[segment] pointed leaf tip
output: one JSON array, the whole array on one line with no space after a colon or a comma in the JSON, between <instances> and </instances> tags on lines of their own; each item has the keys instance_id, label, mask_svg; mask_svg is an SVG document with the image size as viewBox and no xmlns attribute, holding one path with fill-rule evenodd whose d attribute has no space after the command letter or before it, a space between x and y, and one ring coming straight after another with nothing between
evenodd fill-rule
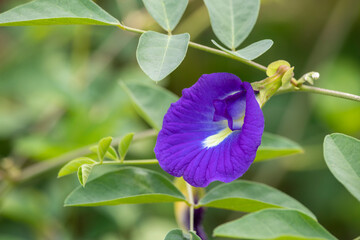
<instances>
[{"instance_id":1,"label":"pointed leaf tip","mask_svg":"<svg viewBox=\"0 0 360 240\"><path fill-rule=\"evenodd\" d=\"M121 160L124 160L129 148L133 138L134 134L135 133L128 133L123 137L119 143L118 150Z\"/></svg>"},{"instance_id":2,"label":"pointed leaf tip","mask_svg":"<svg viewBox=\"0 0 360 240\"><path fill-rule=\"evenodd\" d=\"M103 162L104 157L108 150L110 146L112 141L112 137L105 137L107 138L103 138L99 141L98 146L98 156L101 162L102 160Z\"/></svg>"}]
</instances>

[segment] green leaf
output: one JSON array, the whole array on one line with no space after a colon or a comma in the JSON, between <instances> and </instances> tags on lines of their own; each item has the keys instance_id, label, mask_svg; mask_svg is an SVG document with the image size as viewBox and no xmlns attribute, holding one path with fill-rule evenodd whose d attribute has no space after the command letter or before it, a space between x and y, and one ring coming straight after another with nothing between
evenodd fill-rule
<instances>
[{"instance_id":1,"label":"green leaf","mask_svg":"<svg viewBox=\"0 0 360 240\"><path fill-rule=\"evenodd\" d=\"M108 150L110 146L112 141L112 137L105 137L107 138L103 138L99 141L98 146L98 156L101 162L102 160L103 162L104 157Z\"/></svg>"},{"instance_id":2,"label":"green leaf","mask_svg":"<svg viewBox=\"0 0 360 240\"><path fill-rule=\"evenodd\" d=\"M345 187L352 195L360 201L360 141L357 139L343 134L335 133L325 137L324 144L324 157L327 165L332 173Z\"/></svg>"},{"instance_id":3,"label":"green leaf","mask_svg":"<svg viewBox=\"0 0 360 240\"><path fill-rule=\"evenodd\" d=\"M267 160L275 158L287 156L295 154L303 153L303 150L301 146L294 142L286 138L276 135L268 133L264 133L262 137L262 141L260 146L258 149L255 161L260 161Z\"/></svg>"},{"instance_id":4,"label":"green leaf","mask_svg":"<svg viewBox=\"0 0 360 240\"><path fill-rule=\"evenodd\" d=\"M80 166L84 164L91 164L96 163L93 159L86 157L79 157L81 158L77 158L69 162L61 168L58 174L58 177L62 177L66 175L68 175L77 171Z\"/></svg>"},{"instance_id":5,"label":"green leaf","mask_svg":"<svg viewBox=\"0 0 360 240\"><path fill-rule=\"evenodd\" d=\"M145 169L129 167L126 167L103 175L88 182L86 188L78 187L65 199L65 206L97 206L106 205L129 204L155 203L166 202L186 201L182 194L169 180L160 174L154 171Z\"/></svg>"},{"instance_id":6,"label":"green leaf","mask_svg":"<svg viewBox=\"0 0 360 240\"><path fill-rule=\"evenodd\" d=\"M226 52L231 55L239 57L247 60L251 60L255 59L263 54L268 50L270 49L273 44L273 41L269 39L265 39L254 43L244 48L237 51L232 51L225 48L218 44L216 41L212 40L213 44L217 46L220 49Z\"/></svg>"},{"instance_id":7,"label":"green leaf","mask_svg":"<svg viewBox=\"0 0 360 240\"><path fill-rule=\"evenodd\" d=\"M97 25L120 25L119 21L110 15L92 1L90 0L36 0L31 2L21 5L1 14L0 15L0 26L15 26L38 25L67 25L74 24Z\"/></svg>"},{"instance_id":8,"label":"green leaf","mask_svg":"<svg viewBox=\"0 0 360 240\"><path fill-rule=\"evenodd\" d=\"M169 91L161 87L147 84L139 83L121 83L122 86L127 93L134 105L139 115L151 126L156 130L160 130L162 126L163 117L172 103L178 100L178 97Z\"/></svg>"},{"instance_id":9,"label":"green leaf","mask_svg":"<svg viewBox=\"0 0 360 240\"><path fill-rule=\"evenodd\" d=\"M136 54L137 60L141 68L152 80L157 81L161 80L167 76L177 68L181 63L185 57L188 48L188 44L191 36L187 33L176 35L167 35L151 31L149 31L142 34L139 41Z\"/></svg>"},{"instance_id":10,"label":"green leaf","mask_svg":"<svg viewBox=\"0 0 360 240\"><path fill-rule=\"evenodd\" d=\"M239 239L255 239L278 240L303 240L307 239L316 240L336 240L336 238L332 235L317 222L308 216L294 210L272 209L268 209L247 215L237 220L221 225L214 230L214 236L219 237L225 237Z\"/></svg>"},{"instance_id":11,"label":"green leaf","mask_svg":"<svg viewBox=\"0 0 360 240\"><path fill-rule=\"evenodd\" d=\"M118 156L116 150L111 146L110 145L105 155L105 157L106 157L112 160L118 160Z\"/></svg>"},{"instance_id":12,"label":"green leaf","mask_svg":"<svg viewBox=\"0 0 360 240\"><path fill-rule=\"evenodd\" d=\"M120 141L119 143L118 150L121 159L124 160L127 152L132 141L134 134L135 133L129 133L123 137Z\"/></svg>"},{"instance_id":13,"label":"green leaf","mask_svg":"<svg viewBox=\"0 0 360 240\"><path fill-rule=\"evenodd\" d=\"M257 19L260 7L260 0L204 0L206 6L208 10L210 17L212 28L215 34L220 41L230 49L235 50L247 37L249 35L255 24Z\"/></svg>"},{"instance_id":14,"label":"green leaf","mask_svg":"<svg viewBox=\"0 0 360 240\"><path fill-rule=\"evenodd\" d=\"M166 235L166 236L164 240L188 240L190 239L190 235L187 233L182 233L184 232L180 229L175 229L171 231ZM194 232L190 232L190 233L192 236L192 240L201 240Z\"/></svg>"},{"instance_id":15,"label":"green leaf","mask_svg":"<svg viewBox=\"0 0 360 240\"><path fill-rule=\"evenodd\" d=\"M177 1L171 0L143 0L143 2L146 8L150 14L159 24L164 30L171 31L174 29L180 20L188 4L188 0L175 0Z\"/></svg>"},{"instance_id":16,"label":"green leaf","mask_svg":"<svg viewBox=\"0 0 360 240\"><path fill-rule=\"evenodd\" d=\"M95 164L82 164L78 169L78 179L82 186L85 187L85 185L89 176L94 165Z\"/></svg>"},{"instance_id":17,"label":"green leaf","mask_svg":"<svg viewBox=\"0 0 360 240\"><path fill-rule=\"evenodd\" d=\"M118 160L118 156L115 149L111 146L110 145L105 155L106 158L113 160ZM99 149L97 145L95 146L90 147L90 149L93 153L98 154Z\"/></svg>"},{"instance_id":18,"label":"green leaf","mask_svg":"<svg viewBox=\"0 0 360 240\"><path fill-rule=\"evenodd\" d=\"M199 201L198 205L201 206L218 208L246 212L253 212L268 208L280 208L293 209L301 212L315 219L316 219L313 213L296 200L282 192L269 186L259 183L241 180L226 184L222 184L212 189Z\"/></svg>"},{"instance_id":19,"label":"green leaf","mask_svg":"<svg viewBox=\"0 0 360 240\"><path fill-rule=\"evenodd\" d=\"M282 87L287 88L287 87L291 87L291 79L293 78L294 74L294 67L293 67L289 69L288 69L283 76L281 80L282 82Z\"/></svg>"}]
</instances>

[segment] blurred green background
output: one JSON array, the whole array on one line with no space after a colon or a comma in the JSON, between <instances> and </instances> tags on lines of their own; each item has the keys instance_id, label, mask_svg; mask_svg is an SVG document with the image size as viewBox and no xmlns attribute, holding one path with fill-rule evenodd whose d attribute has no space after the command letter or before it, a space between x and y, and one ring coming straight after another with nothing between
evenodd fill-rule
<instances>
[{"instance_id":1,"label":"blurred green background","mask_svg":"<svg viewBox=\"0 0 360 240\"><path fill-rule=\"evenodd\" d=\"M119 81L150 81L137 65L135 55L138 36L112 27L86 26L56 26L52 27L0 27L0 162L0 239L46 239L157 240L163 239L167 232L176 226L172 204L134 205L88 208L63 208L63 202L66 196L78 183L75 176L57 179L57 169L45 172L19 185L12 186L8 178L16 178L22 174L21 169L77 148L96 142L103 136L120 136L131 131L137 132L150 128L135 112L128 98L119 85ZM266 131L285 136L300 143L305 149L305 154L254 164L243 177L276 187L297 199L314 212L323 226L340 239L352 239L360 235L360 205L331 174L325 165L322 154L322 143L325 135L334 132L339 132L360 138L360 103L303 93L275 96L264 108ZM242 46L266 38L273 39L275 43L271 50L255 61L266 65L278 59L288 60L295 68L296 78L313 69L322 75L316 86L358 94L360 94L360 0L262 0L260 15L254 30ZM184 61L179 68L159 84L180 95L182 89L191 86L204 73L230 71L246 81L255 81L266 77L263 73L234 61L190 48ZM140 0L97 0L98 4L129 26L162 31L144 9ZM202 1L191 0L181 22L174 32L190 32L192 41L211 46L210 39L216 39L210 27L208 15ZM241 214L223 210L207 209L204 226L209 236L215 226L241 216ZM133 144L128 155L129 159L152 158L155 138ZM27 1L19 0L0 0L0 12Z\"/></svg>"}]
</instances>

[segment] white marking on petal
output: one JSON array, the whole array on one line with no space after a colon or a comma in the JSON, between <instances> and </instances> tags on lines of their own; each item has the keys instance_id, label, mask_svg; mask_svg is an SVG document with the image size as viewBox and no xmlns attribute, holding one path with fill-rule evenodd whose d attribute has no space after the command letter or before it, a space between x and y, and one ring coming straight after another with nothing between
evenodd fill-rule
<instances>
[{"instance_id":1,"label":"white marking on petal","mask_svg":"<svg viewBox=\"0 0 360 240\"><path fill-rule=\"evenodd\" d=\"M214 147L218 145L227 137L232 133L232 131L231 129L227 127L226 129L222 130L216 134L210 136L206 138L203 142L204 149L205 148L209 148Z\"/></svg>"}]
</instances>

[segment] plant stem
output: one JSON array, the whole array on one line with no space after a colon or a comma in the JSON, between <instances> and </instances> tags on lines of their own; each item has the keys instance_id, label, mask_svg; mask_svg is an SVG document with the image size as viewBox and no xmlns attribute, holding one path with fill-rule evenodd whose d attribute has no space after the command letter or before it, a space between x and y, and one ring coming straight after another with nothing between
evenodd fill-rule
<instances>
[{"instance_id":1,"label":"plant stem","mask_svg":"<svg viewBox=\"0 0 360 240\"><path fill-rule=\"evenodd\" d=\"M73 159L85 155L92 153L89 148L95 144L87 146L75 150L60 156L42 162L28 167L22 171L21 178L17 182L24 182L36 176L60 166ZM152 130L146 130L148 131L141 132L134 135L133 141L136 141L156 136L158 131ZM115 146L119 144L120 138L116 138L112 141L112 145Z\"/></svg>"},{"instance_id":2,"label":"plant stem","mask_svg":"<svg viewBox=\"0 0 360 240\"><path fill-rule=\"evenodd\" d=\"M100 165L143 165L158 164L158 160L156 159L147 159L145 160L128 160L120 162L121 161L102 161L104 162Z\"/></svg>"},{"instance_id":3,"label":"plant stem","mask_svg":"<svg viewBox=\"0 0 360 240\"><path fill-rule=\"evenodd\" d=\"M360 102L360 96L352 94L341 92L333 90L324 89L316 87L304 85L301 86L297 88L300 88L298 89L293 88L283 89L278 91L277 94L280 94L290 92L305 92L314 93L331 96L346 99Z\"/></svg>"},{"instance_id":4,"label":"plant stem","mask_svg":"<svg viewBox=\"0 0 360 240\"><path fill-rule=\"evenodd\" d=\"M360 101L360 96L355 95L341 92L337 91L324 89L310 86L303 85L298 88L300 89L291 88L279 90L277 93L278 94L289 92L300 91L305 92L316 93L336 97L357 101ZM266 73L267 67L255 62L238 57L227 53L221 50L213 48L203 45L189 41L189 47L190 47L207 52L217 55L233 59L255 68ZM145 30L133 28L121 24L117 26L122 30L136 33L141 34L146 32Z\"/></svg>"},{"instance_id":5,"label":"plant stem","mask_svg":"<svg viewBox=\"0 0 360 240\"><path fill-rule=\"evenodd\" d=\"M225 57L236 60L250 66L255 68L264 72L268 69L264 66L258 63L248 60L232 55L229 54L221 50L213 48L203 45L189 41L189 47L190 47L207 52L217 55ZM119 28L125 31L133 32L136 33L141 34L145 32L144 30L133 28L123 25L118 25Z\"/></svg>"},{"instance_id":6,"label":"plant stem","mask_svg":"<svg viewBox=\"0 0 360 240\"><path fill-rule=\"evenodd\" d=\"M206 46L196 43L190 41L189 44L190 47L207 52L215 54L221 56L233 59L238 61L255 68L261 71L266 72L267 69L268 68L258 63L248 60L232 55L229 54L221 50L220 50Z\"/></svg>"},{"instance_id":7,"label":"plant stem","mask_svg":"<svg viewBox=\"0 0 360 240\"><path fill-rule=\"evenodd\" d=\"M189 209L189 231L192 232L194 231L194 199L193 195L192 186L186 182L186 184L188 195L188 203L190 204ZM192 237L191 238L192 240Z\"/></svg>"}]
</instances>

